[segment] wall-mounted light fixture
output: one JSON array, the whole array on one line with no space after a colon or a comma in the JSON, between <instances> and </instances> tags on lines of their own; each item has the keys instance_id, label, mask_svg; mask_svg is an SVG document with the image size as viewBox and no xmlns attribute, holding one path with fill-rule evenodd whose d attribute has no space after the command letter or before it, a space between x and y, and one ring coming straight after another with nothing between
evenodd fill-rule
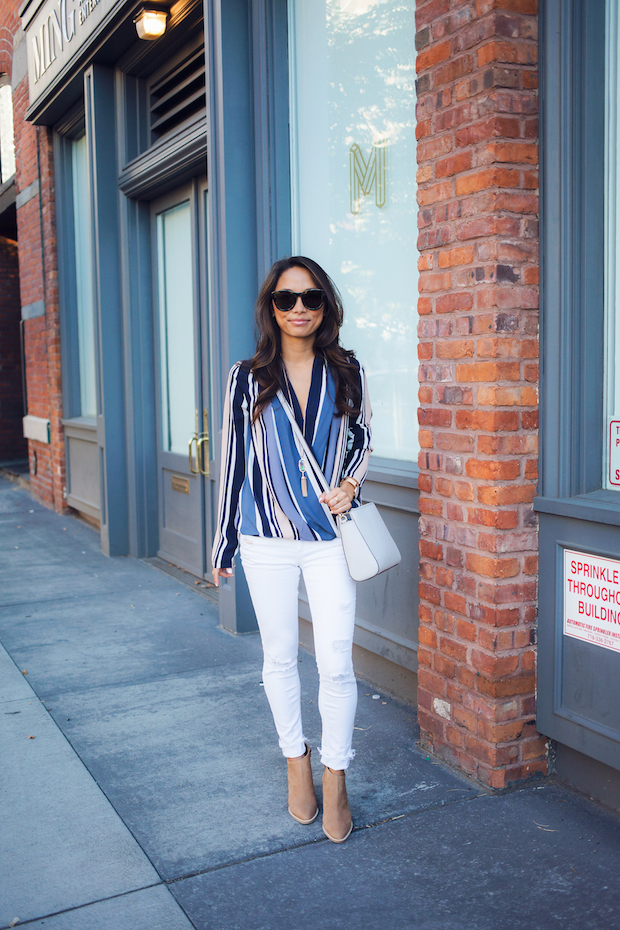
<instances>
[{"instance_id":1,"label":"wall-mounted light fixture","mask_svg":"<svg viewBox=\"0 0 620 930\"><path fill-rule=\"evenodd\" d=\"M158 38L163 35L166 29L168 14L166 10L156 6L147 5L141 8L134 18L137 33L140 39L153 40Z\"/></svg>"}]
</instances>

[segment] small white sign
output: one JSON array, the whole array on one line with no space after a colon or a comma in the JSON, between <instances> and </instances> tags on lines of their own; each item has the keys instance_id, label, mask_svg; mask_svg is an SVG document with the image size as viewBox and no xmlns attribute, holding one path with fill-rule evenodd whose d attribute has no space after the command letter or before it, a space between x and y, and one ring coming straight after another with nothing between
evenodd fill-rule
<instances>
[{"instance_id":1,"label":"small white sign","mask_svg":"<svg viewBox=\"0 0 620 930\"><path fill-rule=\"evenodd\" d=\"M600 557L581 552L564 549L564 634L620 652L620 561Z\"/></svg>"},{"instance_id":2,"label":"small white sign","mask_svg":"<svg viewBox=\"0 0 620 930\"><path fill-rule=\"evenodd\" d=\"M620 486L620 419L612 419L609 423L609 483L614 486Z\"/></svg>"}]
</instances>

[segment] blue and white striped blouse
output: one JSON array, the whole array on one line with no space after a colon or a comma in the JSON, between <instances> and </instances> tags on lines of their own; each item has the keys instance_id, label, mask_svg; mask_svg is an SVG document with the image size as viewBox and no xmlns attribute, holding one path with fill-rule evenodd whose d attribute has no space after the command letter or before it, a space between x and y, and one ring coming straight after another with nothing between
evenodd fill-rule
<instances>
[{"instance_id":1,"label":"blue and white striped blouse","mask_svg":"<svg viewBox=\"0 0 620 930\"><path fill-rule=\"evenodd\" d=\"M218 522L213 547L213 564L215 568L230 568L238 543L238 534L304 540L327 540L335 537L334 523L321 506L309 480L307 484L307 498L302 495L298 452L289 418L276 396L255 422L251 420L259 389L251 371L238 362L230 371L224 408ZM355 420L339 416L334 402L335 388L331 373L323 358L317 355L314 362L305 420L293 389L289 391L295 418L331 487L336 487L344 477L351 476L362 484L366 474L370 452L370 426L371 410L364 371L356 360L351 361L360 374L361 412Z\"/></svg>"}]
</instances>

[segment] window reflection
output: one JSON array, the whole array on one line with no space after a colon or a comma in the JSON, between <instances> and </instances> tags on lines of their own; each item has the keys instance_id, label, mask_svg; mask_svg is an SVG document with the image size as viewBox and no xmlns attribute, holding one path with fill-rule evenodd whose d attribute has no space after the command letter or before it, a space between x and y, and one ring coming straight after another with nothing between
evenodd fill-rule
<instances>
[{"instance_id":1,"label":"window reflection","mask_svg":"<svg viewBox=\"0 0 620 930\"><path fill-rule=\"evenodd\" d=\"M84 417L95 417L97 412L96 397L95 319L94 312L93 281L93 263L87 142L86 136L84 135L72 142L73 213L76 280L77 324L80 394L80 415Z\"/></svg>"},{"instance_id":2,"label":"window reflection","mask_svg":"<svg viewBox=\"0 0 620 930\"><path fill-rule=\"evenodd\" d=\"M0 183L4 184L14 175L16 166L15 161L12 92L11 86L0 74Z\"/></svg>"},{"instance_id":3,"label":"window reflection","mask_svg":"<svg viewBox=\"0 0 620 930\"><path fill-rule=\"evenodd\" d=\"M161 376L162 449L186 456L189 439L197 428L195 420L194 310L192 276L191 209L188 201L157 215L159 333Z\"/></svg>"},{"instance_id":4,"label":"window reflection","mask_svg":"<svg viewBox=\"0 0 620 930\"><path fill-rule=\"evenodd\" d=\"M417 407L416 306L417 302L415 96L415 5L397 0L326 0L310 4L297 0L290 4L293 213L295 250L311 256L325 266L342 291L346 314L342 343L354 349L367 369L373 409L373 445L376 456L414 461L417 455Z\"/></svg>"}]
</instances>

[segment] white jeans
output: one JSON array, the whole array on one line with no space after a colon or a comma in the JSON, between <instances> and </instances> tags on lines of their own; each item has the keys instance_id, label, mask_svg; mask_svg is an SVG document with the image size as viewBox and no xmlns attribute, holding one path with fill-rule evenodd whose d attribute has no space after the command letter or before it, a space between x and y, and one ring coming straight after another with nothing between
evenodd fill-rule
<instances>
[{"instance_id":1,"label":"white jeans","mask_svg":"<svg viewBox=\"0 0 620 930\"><path fill-rule=\"evenodd\" d=\"M320 679L318 704L322 722L321 762L334 769L346 769L353 754L351 744L357 701L357 687L352 664L352 646L355 617L356 588L347 568L340 539L325 541L303 541L247 536L240 536L240 555L257 617L264 653L263 681L283 753L286 757L296 757L305 753L305 740L302 728L300 682L298 670L298 595L300 570L303 574L312 616L315 651Z\"/></svg>"}]
</instances>

